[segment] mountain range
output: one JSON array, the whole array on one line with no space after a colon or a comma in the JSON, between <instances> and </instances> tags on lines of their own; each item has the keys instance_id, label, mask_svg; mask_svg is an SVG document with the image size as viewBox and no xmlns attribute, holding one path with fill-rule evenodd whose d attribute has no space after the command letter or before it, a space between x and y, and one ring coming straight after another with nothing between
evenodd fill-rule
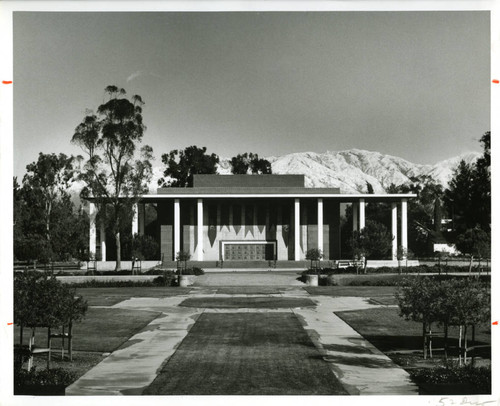
<instances>
[{"instance_id":1,"label":"mountain range","mask_svg":"<svg viewBox=\"0 0 500 406\"><path fill-rule=\"evenodd\" d=\"M306 187L338 187L342 193L367 193L367 182L371 184L375 193L386 193L386 189L392 184L398 185L408 182L410 177L422 175L428 175L444 187L447 187L455 169L462 159L471 164L482 155L478 152L470 152L430 165L416 164L401 158L376 152L357 149L341 151L328 151L324 153L304 152L265 158L271 162L273 174L304 174ZM218 174L231 174L231 166L228 158L221 158L218 168ZM162 167L157 167L154 171L155 176L151 185L151 191L155 191L157 179L161 177Z\"/></svg>"}]
</instances>

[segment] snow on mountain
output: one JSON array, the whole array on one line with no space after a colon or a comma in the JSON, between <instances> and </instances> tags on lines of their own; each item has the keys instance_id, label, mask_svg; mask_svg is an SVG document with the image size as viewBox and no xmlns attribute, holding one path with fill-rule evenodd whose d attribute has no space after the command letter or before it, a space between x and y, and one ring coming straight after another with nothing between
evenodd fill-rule
<instances>
[{"instance_id":1,"label":"snow on mountain","mask_svg":"<svg viewBox=\"0 0 500 406\"><path fill-rule=\"evenodd\" d=\"M305 152L299 153L294 153L276 157L266 157L272 163L272 170L274 174L304 174L306 187L338 187L342 193L367 193L367 181L372 185L375 193L385 193L388 186L393 183L399 185L409 181L410 177L421 175L429 175L446 188L454 170L463 158L468 164L474 162L481 154L477 152L471 152L439 162L434 165L424 165L412 163L402 158L370 151L355 149L342 151L328 151L324 153ZM155 193L158 186L157 180L162 177L163 167L153 167L153 178L149 187L150 193ZM231 167L228 158L221 158L218 167L218 174L231 174Z\"/></svg>"},{"instance_id":2,"label":"snow on mountain","mask_svg":"<svg viewBox=\"0 0 500 406\"><path fill-rule=\"evenodd\" d=\"M331 151L321 154L309 152L289 154L273 159L272 164L273 173L280 174L305 174L307 187L339 187L342 193L362 193L367 191L367 182L372 185L375 193L384 193L391 184L399 185L409 181L410 176L429 175L439 183L446 187L461 159L469 163L473 162L482 154L475 152L469 153L442 161L434 165L427 165L415 164L401 158L370 151L355 149L337 152Z\"/></svg>"}]
</instances>

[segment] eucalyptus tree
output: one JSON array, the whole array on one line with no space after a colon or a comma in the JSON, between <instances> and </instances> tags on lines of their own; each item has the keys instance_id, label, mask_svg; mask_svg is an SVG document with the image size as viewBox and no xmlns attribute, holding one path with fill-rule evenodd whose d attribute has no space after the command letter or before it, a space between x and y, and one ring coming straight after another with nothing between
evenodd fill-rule
<instances>
[{"instance_id":1,"label":"eucalyptus tree","mask_svg":"<svg viewBox=\"0 0 500 406\"><path fill-rule=\"evenodd\" d=\"M35 194L42 210L45 229L46 238L50 243L51 237L51 215L57 201L67 195L67 190L73 181L75 172L73 166L74 158L61 153L57 155L53 153L49 154L40 153L37 161L26 166L27 172L23 179L23 185Z\"/></svg>"},{"instance_id":2,"label":"eucalyptus tree","mask_svg":"<svg viewBox=\"0 0 500 406\"><path fill-rule=\"evenodd\" d=\"M105 102L97 108L97 114L88 109L83 120L76 128L72 139L73 143L79 145L87 156L81 169L80 178L86 183L81 194L83 198L92 199L100 210L101 215L105 214L114 234L116 242L116 270L121 270L121 252L120 231L133 214L133 207L143 193L147 192L147 186L152 176L152 147L145 145L139 148L146 128L143 123L142 110L144 103L141 97L137 95L132 96L129 100L124 89L109 85L105 90Z\"/></svg>"},{"instance_id":3,"label":"eucalyptus tree","mask_svg":"<svg viewBox=\"0 0 500 406\"><path fill-rule=\"evenodd\" d=\"M162 155L162 161L165 166L163 174L164 178L158 180L159 187L193 187L193 174L216 174L219 161L219 157L213 153L208 155L206 147L200 148L194 145L185 148L184 150L173 150Z\"/></svg>"},{"instance_id":4,"label":"eucalyptus tree","mask_svg":"<svg viewBox=\"0 0 500 406\"><path fill-rule=\"evenodd\" d=\"M272 169L271 164L267 159L259 158L258 154L252 153L243 153L231 158L230 162L231 166L231 172L234 174L247 174L250 169L252 174L272 174Z\"/></svg>"}]
</instances>

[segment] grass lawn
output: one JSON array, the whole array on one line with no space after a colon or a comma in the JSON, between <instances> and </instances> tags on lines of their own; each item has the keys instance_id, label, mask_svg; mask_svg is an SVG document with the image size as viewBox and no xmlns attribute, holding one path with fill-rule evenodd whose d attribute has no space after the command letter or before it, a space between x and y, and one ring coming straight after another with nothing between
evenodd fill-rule
<instances>
[{"instance_id":1,"label":"grass lawn","mask_svg":"<svg viewBox=\"0 0 500 406\"><path fill-rule=\"evenodd\" d=\"M217 288L217 294L230 294L234 295L243 294L257 295L280 294L288 289L287 288L270 286L247 286L243 287L236 286L232 287L221 287Z\"/></svg>"},{"instance_id":2,"label":"grass lawn","mask_svg":"<svg viewBox=\"0 0 500 406\"><path fill-rule=\"evenodd\" d=\"M399 308L378 308L364 310L339 312L335 313L380 350L388 353L392 357L391 352L404 351L422 351L422 324L417 322L407 321L399 316ZM491 331L488 323L476 327L476 343L486 347L477 349L477 355L486 358L490 358ZM454 347L458 345L458 327L450 327L449 332L449 346ZM433 348L437 349L444 347L444 341L442 337L437 337L433 339ZM442 328L435 326L433 332L443 332ZM456 355L456 349L451 349L450 355ZM470 346L471 337L469 328L468 341ZM442 354L442 351L437 351L437 354ZM398 358L393 359L397 362Z\"/></svg>"},{"instance_id":3,"label":"grass lawn","mask_svg":"<svg viewBox=\"0 0 500 406\"><path fill-rule=\"evenodd\" d=\"M396 286L323 286L318 287L303 287L311 296L319 295L335 297L345 297L349 296L354 297L367 297L369 298L381 296L392 296L393 298L396 290Z\"/></svg>"},{"instance_id":4,"label":"grass lawn","mask_svg":"<svg viewBox=\"0 0 500 406\"><path fill-rule=\"evenodd\" d=\"M202 308L268 308L272 309L279 308L315 307L315 303L310 298L294 298L272 297L263 296L265 297L240 297L222 298L218 297L198 298L189 298L183 301L179 306Z\"/></svg>"},{"instance_id":5,"label":"grass lawn","mask_svg":"<svg viewBox=\"0 0 500 406\"><path fill-rule=\"evenodd\" d=\"M73 349L76 350L94 352L112 352L118 348L133 335L137 333L159 315L159 312L141 311L123 309L101 308L91 308L87 311L85 319L80 322L75 324L73 328ZM37 328L35 345L45 346L47 337L47 330L43 328ZM15 343L19 343L19 329L16 325L15 332ZM24 336L24 342L27 343L28 337L31 329L25 329ZM57 349L61 340L54 339L52 347Z\"/></svg>"},{"instance_id":6,"label":"grass lawn","mask_svg":"<svg viewBox=\"0 0 500 406\"><path fill-rule=\"evenodd\" d=\"M188 294L191 288L169 287L103 287L101 288L77 288L77 294L83 296L87 301L90 306L110 306L133 297L167 297Z\"/></svg>"},{"instance_id":7,"label":"grass lawn","mask_svg":"<svg viewBox=\"0 0 500 406\"><path fill-rule=\"evenodd\" d=\"M198 320L177 350L150 386L145 390L144 394L151 395L278 395L346 394L293 313L234 313L228 314L204 313Z\"/></svg>"}]
</instances>

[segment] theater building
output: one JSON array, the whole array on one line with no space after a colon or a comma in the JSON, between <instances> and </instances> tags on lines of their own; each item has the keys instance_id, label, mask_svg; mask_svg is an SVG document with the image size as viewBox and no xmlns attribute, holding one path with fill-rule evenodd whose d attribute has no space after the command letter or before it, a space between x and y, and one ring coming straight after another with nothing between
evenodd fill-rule
<instances>
[{"instance_id":1,"label":"theater building","mask_svg":"<svg viewBox=\"0 0 500 406\"><path fill-rule=\"evenodd\" d=\"M228 261L300 261L305 259L306 251L311 248L321 248L325 260L342 260L341 243L341 203L353 204L353 230L361 230L365 225L365 204L369 202L380 202L391 203L392 211L393 258L394 261L398 245L407 248L407 201L416 195L410 194L341 194L338 188L305 188L303 175L194 175L193 188L159 188L156 194L143 195L136 208L132 226L132 233L144 234L144 205L151 204L156 206L159 242L163 261L174 261L177 252L183 251L191 253L191 261L213 261L217 263ZM97 239L94 204L90 205L90 252L100 252L101 260L106 261L106 247L103 229Z\"/></svg>"}]
</instances>

